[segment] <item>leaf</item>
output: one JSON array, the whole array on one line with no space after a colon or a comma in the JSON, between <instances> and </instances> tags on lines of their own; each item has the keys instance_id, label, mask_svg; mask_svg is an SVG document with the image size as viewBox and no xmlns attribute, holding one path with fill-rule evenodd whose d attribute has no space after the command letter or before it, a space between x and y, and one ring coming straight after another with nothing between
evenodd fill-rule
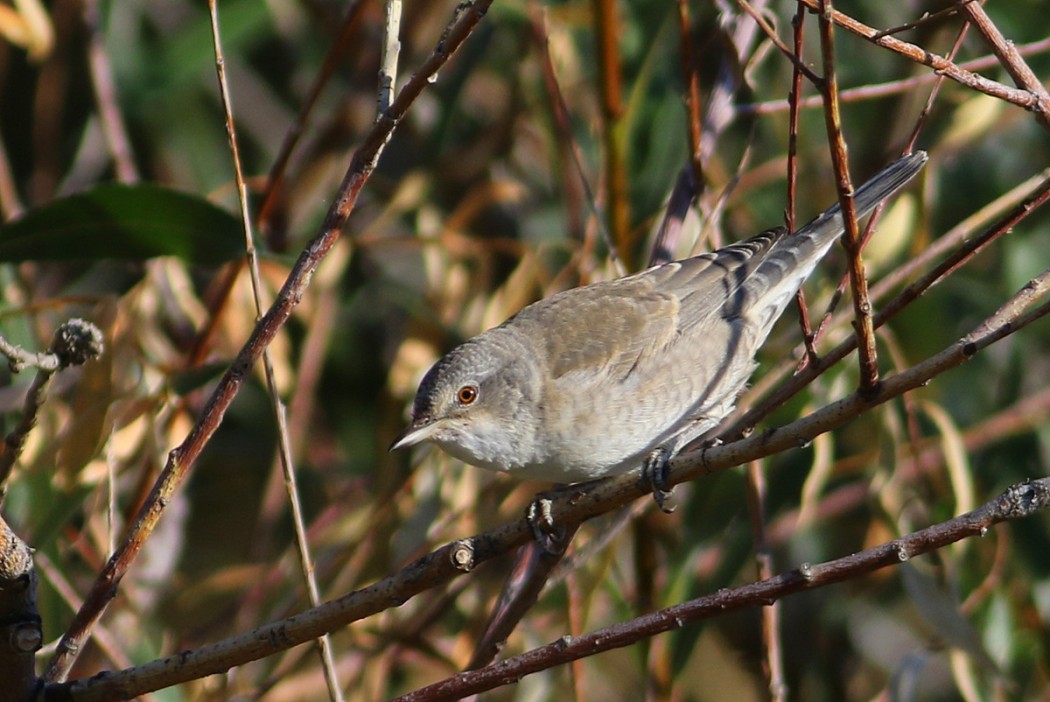
<instances>
[{"instance_id":1,"label":"leaf","mask_svg":"<svg viewBox=\"0 0 1050 702\"><path fill-rule=\"evenodd\" d=\"M22 218L0 227L0 262L94 260L109 259L142 260L162 256L176 256L190 263L205 264L223 263L244 254L244 242L240 223L232 214L199 197L151 184L105 184L79 194L53 201L29 212Z\"/></svg>"}]
</instances>

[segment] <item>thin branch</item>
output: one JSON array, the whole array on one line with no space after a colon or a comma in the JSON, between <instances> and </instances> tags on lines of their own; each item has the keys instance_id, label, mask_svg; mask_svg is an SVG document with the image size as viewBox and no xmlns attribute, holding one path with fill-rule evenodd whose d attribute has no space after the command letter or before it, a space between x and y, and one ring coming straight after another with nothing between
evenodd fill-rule
<instances>
[{"instance_id":1,"label":"thin branch","mask_svg":"<svg viewBox=\"0 0 1050 702\"><path fill-rule=\"evenodd\" d=\"M944 74L936 72L923 74L904 79L840 90L840 103L855 102L909 92L919 86L932 82L945 80ZM788 98L756 103L741 104L736 107L738 113L748 115L763 115L772 114L790 109L790 104ZM993 55L988 55L957 64L959 68L969 71L975 71L996 66L999 60ZM1050 50L1050 38L1014 47L1018 54L1025 56L1040 54ZM800 100L800 107L804 109L819 108L823 106L822 96L815 95ZM953 54L949 54L948 61L952 60Z\"/></svg>"},{"instance_id":2,"label":"thin branch","mask_svg":"<svg viewBox=\"0 0 1050 702\"><path fill-rule=\"evenodd\" d=\"M58 326L47 352L42 354L28 352L0 337L0 353L7 357L11 371L16 373L30 366L37 369L26 395L22 413L17 424L0 445L0 492L1 494L15 464L22 452L30 431L35 427L39 411L46 399L54 374L65 368L82 364L102 354L104 348L102 332L93 324L84 320L74 318Z\"/></svg>"},{"instance_id":3,"label":"thin branch","mask_svg":"<svg viewBox=\"0 0 1050 702\"><path fill-rule=\"evenodd\" d=\"M822 12L818 15L824 75L821 87L825 103L825 119L833 165L836 177L844 227L842 243L848 254L851 290L852 294L860 369L859 386L861 394L873 394L877 386L879 374L871 305L868 293L867 275L861 256L861 239L857 222L848 162L848 149L843 135L835 67L834 28L831 18L833 11L832 0L823 0Z\"/></svg>"},{"instance_id":4,"label":"thin branch","mask_svg":"<svg viewBox=\"0 0 1050 702\"><path fill-rule=\"evenodd\" d=\"M891 37L836 10L832 12L831 19L835 24L879 46L890 50L908 59L929 67L968 88L1006 101L1028 110L1036 110L1038 102L1037 97L1029 91L1010 87L966 70L950 61L919 46ZM800 0L812 11L819 13L821 9L823 0Z\"/></svg>"},{"instance_id":5,"label":"thin branch","mask_svg":"<svg viewBox=\"0 0 1050 702\"><path fill-rule=\"evenodd\" d=\"M541 48L540 58L544 74L545 87L550 98L555 132L560 142L565 146L584 192L584 197L591 212L595 225L605 244L615 271L621 276L626 275L626 270L604 216L598 206L597 200L583 165L583 159L571 127L568 107L563 96L551 56L545 17L540 11L534 9L532 25L534 38ZM566 176L565 180L568 187L570 181Z\"/></svg>"},{"instance_id":6,"label":"thin branch","mask_svg":"<svg viewBox=\"0 0 1050 702\"><path fill-rule=\"evenodd\" d=\"M817 75L804 63L799 55L790 49L782 42L774 29L762 13L757 10L746 0L736 0L738 4L753 18L755 22L763 31L767 37L777 48L793 65L793 70L804 75L815 85L819 87L823 84L824 79Z\"/></svg>"},{"instance_id":7,"label":"thin branch","mask_svg":"<svg viewBox=\"0 0 1050 702\"><path fill-rule=\"evenodd\" d=\"M216 0L209 0L208 4L218 84L237 188L245 244L246 256L257 321L263 314L262 286L249 206L247 186L244 178L225 67ZM287 425L287 412L278 389L269 347L262 351L262 361L268 392L277 427L279 460L284 474L287 496L291 509L300 565L311 605L316 606L321 600L316 580L313 561L302 515L301 502ZM329 639L326 635L318 638L316 642L330 699L336 702L342 702L343 698Z\"/></svg>"},{"instance_id":8,"label":"thin branch","mask_svg":"<svg viewBox=\"0 0 1050 702\"><path fill-rule=\"evenodd\" d=\"M565 636L552 643L477 671L469 671L397 698L397 702L436 702L459 699L518 681L526 675L605 651L623 647L681 627L688 623L723 615L728 611L767 605L789 595L830 585L902 563L967 538L985 535L991 527L1002 522L1027 517L1050 506L1050 477L1013 485L999 496L973 511L854 554L820 564L804 564L792 571L738 588L721 591L577 637Z\"/></svg>"},{"instance_id":9,"label":"thin branch","mask_svg":"<svg viewBox=\"0 0 1050 702\"><path fill-rule=\"evenodd\" d=\"M388 111L377 121L355 153L344 179L318 234L303 251L270 309L256 327L230 367L220 380L191 431L182 444L172 451L150 494L122 543L98 577L62 639L45 675L46 681L64 680L93 627L117 592L118 585L156 525L165 508L219 425L249 371L300 301L314 272L338 238L356 204L362 188L376 167L387 138L419 95L431 82L432 78L464 42L483 17L492 0L475 0L468 4L461 4L452 23L431 55L401 90Z\"/></svg>"},{"instance_id":10,"label":"thin branch","mask_svg":"<svg viewBox=\"0 0 1050 702\"><path fill-rule=\"evenodd\" d=\"M615 0L592 0L598 56L600 105L601 109L604 165L605 202L609 228L618 256L630 270L634 255L630 224L627 169L623 125L622 85L620 73L618 45L621 29Z\"/></svg>"},{"instance_id":11,"label":"thin branch","mask_svg":"<svg viewBox=\"0 0 1050 702\"><path fill-rule=\"evenodd\" d=\"M768 539L768 530L765 519L766 511L766 481L762 462L756 460L748 463L745 480L749 521L751 525L755 556L756 574L759 581L771 579L773 573L773 558ZM762 609L761 616L762 621L761 636L764 652L763 667L771 702L784 702L787 693L780 633L780 608L776 602Z\"/></svg>"},{"instance_id":12,"label":"thin branch","mask_svg":"<svg viewBox=\"0 0 1050 702\"><path fill-rule=\"evenodd\" d=\"M796 213L798 162L797 148L798 144L800 107L803 73L801 69L804 43L804 24L805 16L803 4L799 3L792 21L793 31L793 45L792 52L795 59L793 63L792 88L789 94L789 124L787 170L787 208L785 214L785 225L789 231L795 231ZM806 356L803 362L816 360L815 337L811 325L804 290L800 287L796 293L796 303Z\"/></svg>"},{"instance_id":13,"label":"thin branch","mask_svg":"<svg viewBox=\"0 0 1050 702\"><path fill-rule=\"evenodd\" d=\"M1019 88L1026 90L1037 100L1033 107L1037 118L1044 128L1050 128L1050 95L1039 79L1024 60L1012 42L1007 40L985 11L981 3L970 0L957 1L961 11L986 39L993 51Z\"/></svg>"},{"instance_id":14,"label":"thin branch","mask_svg":"<svg viewBox=\"0 0 1050 702\"><path fill-rule=\"evenodd\" d=\"M82 7L84 22L87 29L88 41L87 51L92 85L99 114L102 131L114 163L118 180L124 183L131 183L137 181L139 177L126 127L119 106L110 61L104 45L100 28L99 0L84 0Z\"/></svg>"}]
</instances>

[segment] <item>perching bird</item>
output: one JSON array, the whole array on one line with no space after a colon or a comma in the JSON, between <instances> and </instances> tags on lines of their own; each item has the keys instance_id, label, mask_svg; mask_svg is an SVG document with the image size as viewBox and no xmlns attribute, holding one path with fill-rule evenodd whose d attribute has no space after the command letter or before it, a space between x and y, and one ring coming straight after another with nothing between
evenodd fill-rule
<instances>
[{"instance_id":1,"label":"perching bird","mask_svg":"<svg viewBox=\"0 0 1050 702\"><path fill-rule=\"evenodd\" d=\"M756 365L754 356L790 300L845 228L837 204L790 236L780 227L716 251L657 266L634 275L564 291L527 306L504 323L456 347L429 370L416 393L412 422L392 445L392 450L428 441L469 464L525 478L561 482L576 482L624 473L660 454L664 460L727 417ZM855 191L855 207L858 219L906 184L927 163L926 153L919 151L897 160Z\"/></svg>"}]
</instances>

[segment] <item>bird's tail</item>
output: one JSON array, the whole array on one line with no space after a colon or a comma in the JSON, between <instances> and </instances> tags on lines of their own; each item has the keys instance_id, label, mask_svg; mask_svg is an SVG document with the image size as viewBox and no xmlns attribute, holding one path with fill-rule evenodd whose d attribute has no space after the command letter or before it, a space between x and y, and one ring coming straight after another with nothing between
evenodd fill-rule
<instances>
[{"instance_id":1,"label":"bird's tail","mask_svg":"<svg viewBox=\"0 0 1050 702\"><path fill-rule=\"evenodd\" d=\"M792 234L780 238L737 293L735 303L740 309L758 317L755 321L768 329L834 242L845 231L840 205L836 203L816 218ZM926 152L916 151L888 165L857 189L854 195L855 210L858 219L868 214L881 202L896 192L921 171L928 159Z\"/></svg>"}]
</instances>

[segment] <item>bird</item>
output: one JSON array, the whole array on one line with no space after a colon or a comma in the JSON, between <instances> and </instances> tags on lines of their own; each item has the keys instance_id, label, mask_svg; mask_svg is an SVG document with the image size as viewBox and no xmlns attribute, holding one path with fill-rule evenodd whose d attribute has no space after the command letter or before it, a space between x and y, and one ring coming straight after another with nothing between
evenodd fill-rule
<instances>
[{"instance_id":1,"label":"bird","mask_svg":"<svg viewBox=\"0 0 1050 702\"><path fill-rule=\"evenodd\" d=\"M411 421L391 446L392 451L428 442L468 464L522 478L560 483L577 483L663 465L683 447L713 428L729 415L756 366L755 355L791 299L845 229L838 203L790 235L782 226L717 250L656 266L635 274L563 291L528 305L503 323L455 347L425 374L414 398ZM910 181L927 163L927 153L918 150L889 164L854 192L854 208L859 219ZM652 493L663 507L658 484L654 476Z\"/></svg>"}]
</instances>

